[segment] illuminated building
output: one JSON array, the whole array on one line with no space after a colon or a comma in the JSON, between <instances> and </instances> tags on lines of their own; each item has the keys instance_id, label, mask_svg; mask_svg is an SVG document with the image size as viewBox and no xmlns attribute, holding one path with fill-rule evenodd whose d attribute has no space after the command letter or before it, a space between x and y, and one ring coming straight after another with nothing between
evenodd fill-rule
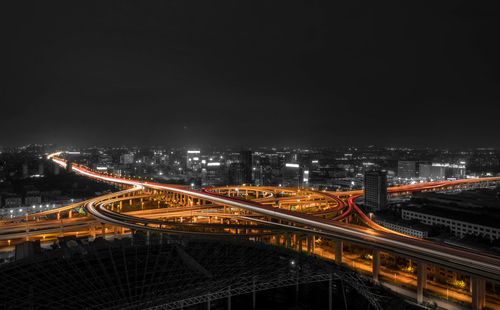
<instances>
[{"instance_id":1,"label":"illuminated building","mask_svg":"<svg viewBox=\"0 0 500 310\"><path fill-rule=\"evenodd\" d=\"M186 169L189 171L197 171L201 169L201 160L200 158L201 154L200 150L189 150L187 151L186 162Z\"/></svg>"},{"instance_id":2,"label":"illuminated building","mask_svg":"<svg viewBox=\"0 0 500 310\"><path fill-rule=\"evenodd\" d=\"M285 186L301 186L302 184L303 179L302 170L299 164L295 163L286 163L284 167L282 169L282 185Z\"/></svg>"},{"instance_id":3,"label":"illuminated building","mask_svg":"<svg viewBox=\"0 0 500 310\"><path fill-rule=\"evenodd\" d=\"M402 178L406 178L408 179L416 177L416 162L414 161L398 161L398 177Z\"/></svg>"},{"instance_id":4,"label":"illuminated building","mask_svg":"<svg viewBox=\"0 0 500 310\"><path fill-rule=\"evenodd\" d=\"M128 153L129 154L124 154L120 155L120 164L133 164L134 160L134 154Z\"/></svg>"},{"instance_id":5,"label":"illuminated building","mask_svg":"<svg viewBox=\"0 0 500 310\"><path fill-rule=\"evenodd\" d=\"M421 163L419 166L419 177L427 179L436 179L457 178L464 178L466 169L465 163L456 164L442 163Z\"/></svg>"}]
</instances>

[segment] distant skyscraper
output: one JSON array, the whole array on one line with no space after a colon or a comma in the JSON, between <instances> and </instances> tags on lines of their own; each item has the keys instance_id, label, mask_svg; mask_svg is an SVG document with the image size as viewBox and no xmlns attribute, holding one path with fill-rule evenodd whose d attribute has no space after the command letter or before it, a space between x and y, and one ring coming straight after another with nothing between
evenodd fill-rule
<instances>
[{"instance_id":1,"label":"distant skyscraper","mask_svg":"<svg viewBox=\"0 0 500 310\"><path fill-rule=\"evenodd\" d=\"M201 158L200 160L201 155L201 151L199 150L189 150L187 151L186 162L186 167L188 171L196 171L201 169Z\"/></svg>"},{"instance_id":2,"label":"distant skyscraper","mask_svg":"<svg viewBox=\"0 0 500 310\"><path fill-rule=\"evenodd\" d=\"M398 177L403 178L412 178L416 177L416 162L414 161L398 161Z\"/></svg>"},{"instance_id":3,"label":"distant skyscraper","mask_svg":"<svg viewBox=\"0 0 500 310\"><path fill-rule=\"evenodd\" d=\"M303 170L299 164L297 163L286 163L284 167L282 169L282 185L285 186L302 186L303 178Z\"/></svg>"},{"instance_id":4,"label":"distant skyscraper","mask_svg":"<svg viewBox=\"0 0 500 310\"><path fill-rule=\"evenodd\" d=\"M387 176L386 172L382 171L370 171L365 173L364 182L364 194L365 206L371 208L375 210L379 210L384 209L387 203Z\"/></svg>"},{"instance_id":5,"label":"distant skyscraper","mask_svg":"<svg viewBox=\"0 0 500 310\"><path fill-rule=\"evenodd\" d=\"M240 154L240 162L241 170L242 182L246 184L249 184L253 183L252 172L252 152L250 151L241 151Z\"/></svg>"},{"instance_id":6,"label":"distant skyscraper","mask_svg":"<svg viewBox=\"0 0 500 310\"><path fill-rule=\"evenodd\" d=\"M130 153L126 153L128 154L124 154L120 155L120 164L132 164L134 161L134 154Z\"/></svg>"}]
</instances>

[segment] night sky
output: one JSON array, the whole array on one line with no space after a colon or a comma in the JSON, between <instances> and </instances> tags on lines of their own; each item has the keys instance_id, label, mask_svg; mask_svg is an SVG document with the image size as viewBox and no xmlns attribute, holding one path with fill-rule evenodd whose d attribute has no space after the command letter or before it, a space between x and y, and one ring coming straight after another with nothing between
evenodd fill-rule
<instances>
[{"instance_id":1,"label":"night sky","mask_svg":"<svg viewBox=\"0 0 500 310\"><path fill-rule=\"evenodd\" d=\"M399 1L392 2L322 1L178 1L32 1L3 1L0 8L1 26L0 145L19 145L27 143L68 143L86 145L141 145L324 146L347 145L456 146L465 147L488 146L500 147L500 42L500 11L483 2Z\"/></svg>"}]
</instances>

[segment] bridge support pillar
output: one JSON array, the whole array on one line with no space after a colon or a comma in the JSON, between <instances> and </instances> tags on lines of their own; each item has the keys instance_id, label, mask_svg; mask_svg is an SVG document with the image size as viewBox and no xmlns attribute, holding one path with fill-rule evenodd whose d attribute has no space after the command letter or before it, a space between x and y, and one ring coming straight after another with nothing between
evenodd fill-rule
<instances>
[{"instance_id":1,"label":"bridge support pillar","mask_svg":"<svg viewBox=\"0 0 500 310\"><path fill-rule=\"evenodd\" d=\"M379 281L380 263L380 251L376 249L372 252L373 259L372 270L373 281L377 282Z\"/></svg>"},{"instance_id":2,"label":"bridge support pillar","mask_svg":"<svg viewBox=\"0 0 500 310\"><path fill-rule=\"evenodd\" d=\"M150 243L150 233L149 229L146 233L146 245L149 245Z\"/></svg>"},{"instance_id":3,"label":"bridge support pillar","mask_svg":"<svg viewBox=\"0 0 500 310\"><path fill-rule=\"evenodd\" d=\"M417 303L421 304L423 301L423 292L426 286L427 276L427 266L423 263L418 261L417 266Z\"/></svg>"},{"instance_id":4,"label":"bridge support pillar","mask_svg":"<svg viewBox=\"0 0 500 310\"><path fill-rule=\"evenodd\" d=\"M485 304L485 280L477 278L471 278L472 296L472 309L475 310L480 310L484 308Z\"/></svg>"},{"instance_id":5,"label":"bridge support pillar","mask_svg":"<svg viewBox=\"0 0 500 310\"><path fill-rule=\"evenodd\" d=\"M102 229L101 234L103 239L105 239L106 231L105 223L100 224L102 225Z\"/></svg>"},{"instance_id":6,"label":"bridge support pillar","mask_svg":"<svg viewBox=\"0 0 500 310\"><path fill-rule=\"evenodd\" d=\"M231 288L229 285L228 290L227 308L229 310L231 310Z\"/></svg>"},{"instance_id":7,"label":"bridge support pillar","mask_svg":"<svg viewBox=\"0 0 500 310\"><path fill-rule=\"evenodd\" d=\"M72 210L69 210L68 214L68 218L72 218Z\"/></svg>"},{"instance_id":8,"label":"bridge support pillar","mask_svg":"<svg viewBox=\"0 0 500 310\"><path fill-rule=\"evenodd\" d=\"M63 220L61 217L60 221L59 230L59 236L62 237L64 236L64 231Z\"/></svg>"},{"instance_id":9,"label":"bridge support pillar","mask_svg":"<svg viewBox=\"0 0 500 310\"><path fill-rule=\"evenodd\" d=\"M337 240L336 239L335 257L335 262L337 265L341 265L342 264L343 246L343 241Z\"/></svg>"}]
</instances>

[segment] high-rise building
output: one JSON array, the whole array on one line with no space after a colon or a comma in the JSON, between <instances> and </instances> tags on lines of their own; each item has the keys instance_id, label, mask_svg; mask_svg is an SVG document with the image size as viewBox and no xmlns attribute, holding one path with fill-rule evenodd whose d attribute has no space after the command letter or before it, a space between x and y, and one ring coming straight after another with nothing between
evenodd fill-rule
<instances>
[{"instance_id":1,"label":"high-rise building","mask_svg":"<svg viewBox=\"0 0 500 310\"><path fill-rule=\"evenodd\" d=\"M282 170L281 175L282 173L282 185L285 186L302 186L303 176L303 170L300 165L301 164L295 163L286 163Z\"/></svg>"},{"instance_id":2,"label":"high-rise building","mask_svg":"<svg viewBox=\"0 0 500 310\"><path fill-rule=\"evenodd\" d=\"M120 164L132 164L134 161L134 154L130 153L128 153L120 155Z\"/></svg>"},{"instance_id":3,"label":"high-rise building","mask_svg":"<svg viewBox=\"0 0 500 310\"><path fill-rule=\"evenodd\" d=\"M189 150L187 151L186 162L186 169L189 171L197 171L201 169L201 158L200 160L201 155L201 151L199 150Z\"/></svg>"},{"instance_id":4,"label":"high-rise building","mask_svg":"<svg viewBox=\"0 0 500 310\"><path fill-rule=\"evenodd\" d=\"M364 182L364 196L365 206L375 210L381 210L385 208L387 203L387 175L385 171L372 170L365 173Z\"/></svg>"},{"instance_id":5,"label":"high-rise building","mask_svg":"<svg viewBox=\"0 0 500 310\"><path fill-rule=\"evenodd\" d=\"M408 178L406 179L415 178L416 176L416 162L414 161L398 161L398 177L403 178Z\"/></svg>"},{"instance_id":6,"label":"high-rise building","mask_svg":"<svg viewBox=\"0 0 500 310\"><path fill-rule=\"evenodd\" d=\"M250 151L242 151L240 152L240 156L239 163L240 161L241 170L242 182L245 184L249 184L253 183L252 170L252 152Z\"/></svg>"}]
</instances>

